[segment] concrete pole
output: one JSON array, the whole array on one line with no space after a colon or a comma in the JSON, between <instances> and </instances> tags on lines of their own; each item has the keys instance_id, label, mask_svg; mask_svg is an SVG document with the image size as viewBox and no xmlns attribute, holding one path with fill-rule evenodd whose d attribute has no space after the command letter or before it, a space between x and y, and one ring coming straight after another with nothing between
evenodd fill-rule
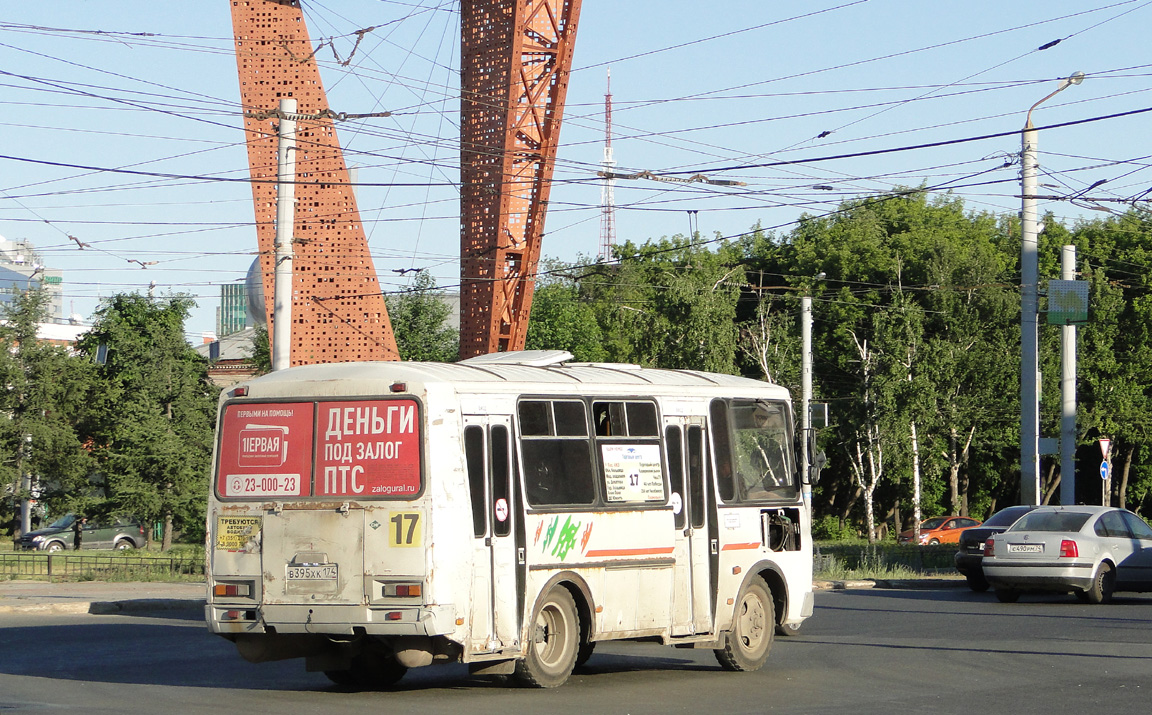
<instances>
[{"instance_id":1,"label":"concrete pole","mask_svg":"<svg viewBox=\"0 0 1152 715\"><path fill-rule=\"evenodd\" d=\"M1061 379L1062 413L1060 439L1061 475L1060 504L1068 506L1076 504L1075 475L1075 463L1077 428L1076 422L1077 400L1076 386L1077 366L1077 329L1075 325L1062 325L1062 372ZM1075 280L1076 248L1072 245L1065 245L1062 249L1062 280Z\"/></svg>"},{"instance_id":2,"label":"concrete pole","mask_svg":"<svg viewBox=\"0 0 1152 715\"><path fill-rule=\"evenodd\" d=\"M278 172L276 218L273 329L271 344L272 370L281 370L290 367L293 281L293 240L295 213L295 144L297 100L293 98L280 99L280 112L278 154Z\"/></svg>"},{"instance_id":3,"label":"concrete pole","mask_svg":"<svg viewBox=\"0 0 1152 715\"><path fill-rule=\"evenodd\" d=\"M1085 76L1083 72L1076 72L1059 82L1058 88L1032 105L1028 111L1022 135L1021 288L1021 473L1020 498L1022 505L1040 505L1039 430L1039 415L1040 381L1038 357L1038 235L1039 231L1037 211L1038 169L1037 148L1038 134L1032 123L1031 114L1041 104L1070 86L1081 84Z\"/></svg>"},{"instance_id":4,"label":"concrete pole","mask_svg":"<svg viewBox=\"0 0 1152 715\"><path fill-rule=\"evenodd\" d=\"M803 495L806 503L810 503L811 497L811 486L810 482L811 462L809 451L809 444L812 432L810 403L812 398L812 345L811 341L812 319L812 298L804 295L801 299L802 363L802 384L801 417L802 428L801 453Z\"/></svg>"},{"instance_id":5,"label":"concrete pole","mask_svg":"<svg viewBox=\"0 0 1152 715\"><path fill-rule=\"evenodd\" d=\"M31 435L24 435L18 458L18 471L21 477L21 488L23 495L21 499L20 506L21 534L27 534L31 529L32 498L31 493L33 484L32 475L27 469L30 456L32 439Z\"/></svg>"},{"instance_id":6,"label":"concrete pole","mask_svg":"<svg viewBox=\"0 0 1152 715\"><path fill-rule=\"evenodd\" d=\"M1039 434L1039 375L1038 352L1038 234L1037 201L1038 168L1036 152L1038 135L1029 118L1022 133L1021 292L1021 465L1020 500L1023 505L1040 505Z\"/></svg>"}]
</instances>

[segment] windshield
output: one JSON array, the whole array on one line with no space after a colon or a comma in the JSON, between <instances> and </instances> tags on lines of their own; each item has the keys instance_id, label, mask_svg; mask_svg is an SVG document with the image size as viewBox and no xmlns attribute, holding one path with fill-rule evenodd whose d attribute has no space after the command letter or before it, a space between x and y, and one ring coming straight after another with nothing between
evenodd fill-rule
<instances>
[{"instance_id":1,"label":"windshield","mask_svg":"<svg viewBox=\"0 0 1152 715\"><path fill-rule=\"evenodd\" d=\"M930 530L938 528L946 521L947 517L936 517L924 521L921 525L921 530Z\"/></svg>"},{"instance_id":2,"label":"windshield","mask_svg":"<svg viewBox=\"0 0 1152 715\"><path fill-rule=\"evenodd\" d=\"M69 527L75 519L75 514L67 514L46 527L52 529L61 529Z\"/></svg>"},{"instance_id":3,"label":"windshield","mask_svg":"<svg viewBox=\"0 0 1152 715\"><path fill-rule=\"evenodd\" d=\"M1008 529L1009 532L1032 531L1061 532L1078 532L1091 515L1081 512L1046 511L1034 511L1020 518L1013 526Z\"/></svg>"},{"instance_id":4,"label":"windshield","mask_svg":"<svg viewBox=\"0 0 1152 715\"><path fill-rule=\"evenodd\" d=\"M1031 510L1029 507L1021 506L1019 507L1010 507L998 512L984 522L984 526L991 526L995 527L1004 526L1009 526L1012 524L1024 514Z\"/></svg>"}]
</instances>

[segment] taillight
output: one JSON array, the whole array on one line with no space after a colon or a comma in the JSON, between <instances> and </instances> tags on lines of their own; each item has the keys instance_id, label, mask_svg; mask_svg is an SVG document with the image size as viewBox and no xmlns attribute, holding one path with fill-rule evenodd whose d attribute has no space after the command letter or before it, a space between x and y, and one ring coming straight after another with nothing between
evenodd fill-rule
<instances>
[{"instance_id":1,"label":"taillight","mask_svg":"<svg viewBox=\"0 0 1152 715\"><path fill-rule=\"evenodd\" d=\"M226 597L250 597L252 593L251 585L247 583L218 583L214 585L213 592L215 596Z\"/></svg>"},{"instance_id":2,"label":"taillight","mask_svg":"<svg viewBox=\"0 0 1152 715\"><path fill-rule=\"evenodd\" d=\"M422 585L418 583L390 584L383 584L382 593L382 597L420 597L422 594Z\"/></svg>"},{"instance_id":3,"label":"taillight","mask_svg":"<svg viewBox=\"0 0 1152 715\"><path fill-rule=\"evenodd\" d=\"M1073 558L1078 557L1078 548L1077 543L1073 540L1063 539L1060 545L1060 557L1066 557Z\"/></svg>"},{"instance_id":4,"label":"taillight","mask_svg":"<svg viewBox=\"0 0 1152 715\"><path fill-rule=\"evenodd\" d=\"M988 538L985 542L984 547L984 557L994 557L994 541L992 538Z\"/></svg>"}]
</instances>

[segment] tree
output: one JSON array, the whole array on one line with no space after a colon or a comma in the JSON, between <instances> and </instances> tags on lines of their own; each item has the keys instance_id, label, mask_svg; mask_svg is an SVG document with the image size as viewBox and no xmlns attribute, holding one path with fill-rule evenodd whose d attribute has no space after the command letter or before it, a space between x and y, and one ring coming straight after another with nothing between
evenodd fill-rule
<instances>
[{"instance_id":1,"label":"tree","mask_svg":"<svg viewBox=\"0 0 1152 715\"><path fill-rule=\"evenodd\" d=\"M736 373L737 342L736 307L744 277L738 247L724 244L715 253L680 236L638 246L629 242L616 247L617 264L599 267L580 281L581 294L592 300L606 351L610 360L674 369L697 369L723 373Z\"/></svg>"},{"instance_id":2,"label":"tree","mask_svg":"<svg viewBox=\"0 0 1152 715\"><path fill-rule=\"evenodd\" d=\"M31 476L39 503L53 513L67 511L90 512L100 501L100 494L89 481L94 465L78 436L77 425L85 411L93 377L90 363L71 359L64 348L40 341L37 337L38 325L47 315L47 294L39 289L14 292L12 301L0 307L0 378L7 389L0 390L0 450L5 457L0 464L0 480L18 500L31 497L23 478Z\"/></svg>"},{"instance_id":3,"label":"tree","mask_svg":"<svg viewBox=\"0 0 1152 715\"><path fill-rule=\"evenodd\" d=\"M526 349L566 350L573 354L575 360L583 362L604 362L608 356L594 306L589 298L581 294L580 287L576 279L556 272L560 267L554 263L547 278L539 279L534 292L532 310L526 340Z\"/></svg>"},{"instance_id":4,"label":"tree","mask_svg":"<svg viewBox=\"0 0 1152 715\"><path fill-rule=\"evenodd\" d=\"M434 277L428 271L417 272L412 290L396 295L386 296L385 301L401 360L413 361L451 362L457 360L459 349L459 332L446 324L452 309L444 300L442 291L437 291Z\"/></svg>"},{"instance_id":5,"label":"tree","mask_svg":"<svg viewBox=\"0 0 1152 715\"><path fill-rule=\"evenodd\" d=\"M137 294L119 294L105 300L96 311L94 328L78 342L81 353L93 358L103 345L107 358L96 370L104 385L95 397L87 428L94 455L103 470L108 498L118 511L134 513L149 520L163 520L163 550L170 548L175 527L199 526L204 518L217 390L207 382L207 362L184 340L184 322L194 302L185 295L156 299Z\"/></svg>"},{"instance_id":6,"label":"tree","mask_svg":"<svg viewBox=\"0 0 1152 715\"><path fill-rule=\"evenodd\" d=\"M271 352L271 347L266 324L258 324L254 327L253 338L253 352L249 359L255 370L255 375L263 375L272 371Z\"/></svg>"}]
</instances>

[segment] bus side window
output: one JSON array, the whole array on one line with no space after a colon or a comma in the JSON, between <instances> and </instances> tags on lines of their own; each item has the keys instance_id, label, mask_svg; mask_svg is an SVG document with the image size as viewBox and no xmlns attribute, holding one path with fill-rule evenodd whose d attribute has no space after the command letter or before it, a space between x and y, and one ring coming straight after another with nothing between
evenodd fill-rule
<instances>
[{"instance_id":1,"label":"bus side window","mask_svg":"<svg viewBox=\"0 0 1152 715\"><path fill-rule=\"evenodd\" d=\"M521 421L521 453L526 500L533 506L589 505L595 502L595 489L591 456L591 448L584 403L580 401L561 400L551 401L542 400L534 401L525 400L520 402L518 409ZM545 415L551 414L548 431L543 436L536 432L525 432L524 420L527 416L535 418L541 413L541 405Z\"/></svg>"},{"instance_id":2,"label":"bus side window","mask_svg":"<svg viewBox=\"0 0 1152 715\"><path fill-rule=\"evenodd\" d=\"M670 482L675 523L676 529L683 529L686 524L686 518L684 506L685 500L682 445L681 432L679 428L670 426L665 429L665 439L667 448Z\"/></svg>"},{"instance_id":3,"label":"bus side window","mask_svg":"<svg viewBox=\"0 0 1152 715\"><path fill-rule=\"evenodd\" d=\"M732 461L732 455L727 402L718 399L711 402L710 409L710 424L714 447L714 455L716 467L716 478L720 499L725 502L731 502L737 498L737 492Z\"/></svg>"},{"instance_id":4,"label":"bus side window","mask_svg":"<svg viewBox=\"0 0 1152 715\"><path fill-rule=\"evenodd\" d=\"M470 425L464 429L464 446L470 493L474 536L479 537L486 536L487 532L486 515L487 511L486 488L486 476L484 452L484 437L482 427Z\"/></svg>"},{"instance_id":5,"label":"bus side window","mask_svg":"<svg viewBox=\"0 0 1152 715\"><path fill-rule=\"evenodd\" d=\"M492 489L491 504L498 510L494 514L493 531L495 536L508 536L511 532L513 518L512 501L510 491L510 472L509 437L507 428L502 425L491 426L490 437L491 488ZM505 506L502 513L498 506L502 500Z\"/></svg>"},{"instance_id":6,"label":"bus side window","mask_svg":"<svg viewBox=\"0 0 1152 715\"><path fill-rule=\"evenodd\" d=\"M705 507L706 509L704 486L706 482L704 473L705 445L705 435L702 427L693 425L688 428L688 461L689 481L691 492L691 524L693 528L702 528L705 524Z\"/></svg>"}]
</instances>

